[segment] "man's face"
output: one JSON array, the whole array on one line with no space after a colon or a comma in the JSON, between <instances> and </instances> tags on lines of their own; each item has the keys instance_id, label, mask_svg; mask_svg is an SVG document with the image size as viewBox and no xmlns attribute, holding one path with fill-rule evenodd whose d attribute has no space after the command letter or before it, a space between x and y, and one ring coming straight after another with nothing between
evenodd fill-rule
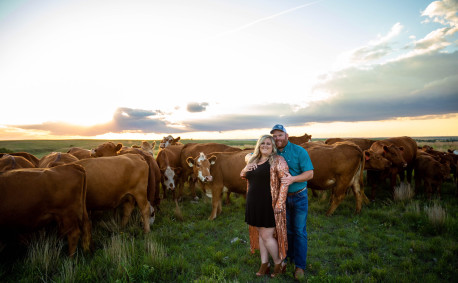
<instances>
[{"instance_id":1,"label":"man's face","mask_svg":"<svg viewBox=\"0 0 458 283\"><path fill-rule=\"evenodd\" d=\"M288 141L288 136L285 132L278 130L274 130L272 134L273 138L278 149L282 149L283 148L287 145Z\"/></svg>"}]
</instances>

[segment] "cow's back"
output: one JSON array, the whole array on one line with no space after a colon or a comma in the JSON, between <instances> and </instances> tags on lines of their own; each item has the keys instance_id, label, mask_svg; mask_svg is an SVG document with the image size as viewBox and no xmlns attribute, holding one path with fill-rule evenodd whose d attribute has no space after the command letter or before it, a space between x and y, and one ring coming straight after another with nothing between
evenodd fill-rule
<instances>
[{"instance_id":1,"label":"cow's back","mask_svg":"<svg viewBox=\"0 0 458 283\"><path fill-rule=\"evenodd\" d=\"M53 152L49 154L44 156L40 159L38 167L41 168L47 168L54 167L60 165L72 163L79 160L78 158L71 154L69 153Z\"/></svg>"},{"instance_id":2,"label":"cow's back","mask_svg":"<svg viewBox=\"0 0 458 283\"><path fill-rule=\"evenodd\" d=\"M214 179L214 183L218 182L228 189L230 192L234 192L242 194L246 194L247 185L246 180L241 178L240 175L241 170L246 166L245 157L247 154L252 152L252 150L245 150L238 152L217 152L208 154L210 157L214 155L217 158L214 165L211 166L210 172Z\"/></svg>"},{"instance_id":3,"label":"cow's back","mask_svg":"<svg viewBox=\"0 0 458 283\"><path fill-rule=\"evenodd\" d=\"M368 150L375 141L376 140L361 138L330 138L325 141L325 144L327 144L331 145L337 142L342 142L347 141L355 143L358 146L364 151L364 150Z\"/></svg>"},{"instance_id":4,"label":"cow's back","mask_svg":"<svg viewBox=\"0 0 458 283\"><path fill-rule=\"evenodd\" d=\"M37 167L33 164L27 159L21 156L15 156L7 154L4 154L0 159L0 172L17 169L24 168L34 168Z\"/></svg>"}]
</instances>

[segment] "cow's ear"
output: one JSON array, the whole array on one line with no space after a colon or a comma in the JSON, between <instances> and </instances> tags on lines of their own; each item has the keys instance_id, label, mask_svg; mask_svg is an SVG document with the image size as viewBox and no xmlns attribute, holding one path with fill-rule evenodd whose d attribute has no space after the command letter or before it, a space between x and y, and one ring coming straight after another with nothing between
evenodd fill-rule
<instances>
[{"instance_id":1,"label":"cow's ear","mask_svg":"<svg viewBox=\"0 0 458 283\"><path fill-rule=\"evenodd\" d=\"M389 151L389 150L388 146L384 145L383 147L384 153L388 153Z\"/></svg>"},{"instance_id":2,"label":"cow's ear","mask_svg":"<svg viewBox=\"0 0 458 283\"><path fill-rule=\"evenodd\" d=\"M194 159L192 157L188 157L186 160L187 163L189 167L193 167L194 165Z\"/></svg>"},{"instance_id":3,"label":"cow's ear","mask_svg":"<svg viewBox=\"0 0 458 283\"><path fill-rule=\"evenodd\" d=\"M178 138L174 139L174 142L178 142L179 141L181 137L176 137Z\"/></svg>"},{"instance_id":4,"label":"cow's ear","mask_svg":"<svg viewBox=\"0 0 458 283\"><path fill-rule=\"evenodd\" d=\"M398 148L402 151L404 151L404 147L402 146L401 146Z\"/></svg>"},{"instance_id":5,"label":"cow's ear","mask_svg":"<svg viewBox=\"0 0 458 283\"><path fill-rule=\"evenodd\" d=\"M152 147L152 149L154 149L156 145L156 141L153 141L151 145Z\"/></svg>"},{"instance_id":6,"label":"cow's ear","mask_svg":"<svg viewBox=\"0 0 458 283\"><path fill-rule=\"evenodd\" d=\"M211 165L214 165L217 159L218 158L214 155L213 155L208 159Z\"/></svg>"},{"instance_id":7,"label":"cow's ear","mask_svg":"<svg viewBox=\"0 0 458 283\"><path fill-rule=\"evenodd\" d=\"M365 157L365 159L366 161L370 159L370 155L372 155L366 150L364 151Z\"/></svg>"},{"instance_id":8,"label":"cow's ear","mask_svg":"<svg viewBox=\"0 0 458 283\"><path fill-rule=\"evenodd\" d=\"M115 149L116 149L116 151L122 150L120 149L124 146L120 143L118 144L117 145Z\"/></svg>"}]
</instances>

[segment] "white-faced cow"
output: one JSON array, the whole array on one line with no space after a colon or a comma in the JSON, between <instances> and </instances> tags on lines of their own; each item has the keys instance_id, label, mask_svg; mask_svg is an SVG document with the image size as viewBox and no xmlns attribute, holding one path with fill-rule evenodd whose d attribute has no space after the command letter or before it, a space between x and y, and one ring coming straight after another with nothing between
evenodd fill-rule
<instances>
[{"instance_id":1,"label":"white-faced cow","mask_svg":"<svg viewBox=\"0 0 458 283\"><path fill-rule=\"evenodd\" d=\"M179 145L181 144L180 141L179 143L180 137L178 137L174 139L170 134L169 136L163 137L163 138L159 145L160 149L163 149L171 145Z\"/></svg>"},{"instance_id":2,"label":"white-faced cow","mask_svg":"<svg viewBox=\"0 0 458 283\"><path fill-rule=\"evenodd\" d=\"M182 168L180 186L186 182L189 182L189 187L193 197L196 199L199 199L196 195L195 188L195 184L199 179L193 172L192 168L188 167L188 158L195 159L200 156L201 152L206 155L213 152L237 152L242 151L242 149L218 143L188 143L183 146L180 157ZM178 190L182 191L182 187Z\"/></svg>"}]
</instances>

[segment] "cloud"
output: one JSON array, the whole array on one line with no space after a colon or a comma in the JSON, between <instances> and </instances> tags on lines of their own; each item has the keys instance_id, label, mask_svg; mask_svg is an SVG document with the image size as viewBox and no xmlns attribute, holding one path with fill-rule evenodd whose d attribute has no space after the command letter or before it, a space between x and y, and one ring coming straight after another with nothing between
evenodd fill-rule
<instances>
[{"instance_id":1,"label":"cloud","mask_svg":"<svg viewBox=\"0 0 458 283\"><path fill-rule=\"evenodd\" d=\"M206 111L206 108L209 104L205 102L201 103L191 102L192 103L188 103L187 107L187 111L193 113L199 112L203 112Z\"/></svg>"},{"instance_id":2,"label":"cloud","mask_svg":"<svg viewBox=\"0 0 458 283\"><path fill-rule=\"evenodd\" d=\"M427 16L435 22L440 23L443 25L448 25L456 28L458 25L458 13L457 15L458 7L458 1L454 0L445 0L441 1L435 1L429 4L427 8L422 12L422 16Z\"/></svg>"},{"instance_id":3,"label":"cloud","mask_svg":"<svg viewBox=\"0 0 458 283\"><path fill-rule=\"evenodd\" d=\"M149 133L177 133L185 131L187 129L177 129L173 127L174 125L166 121L165 118L164 113L158 110L154 111L150 110L125 108L118 108L115 112L111 121L107 123L90 126L80 126L62 122L55 122L51 121L33 125L16 125L15 128L29 130L48 131L50 135L91 136L102 135L108 133L121 133L126 132Z\"/></svg>"},{"instance_id":4,"label":"cloud","mask_svg":"<svg viewBox=\"0 0 458 283\"><path fill-rule=\"evenodd\" d=\"M360 47L350 52L348 56L352 63L364 63L369 62L380 59L390 53L393 49L390 43L393 39L399 35L403 28L403 27L400 23L396 23L390 30L387 35L383 36L379 35L376 40L371 41L365 46Z\"/></svg>"}]
</instances>

